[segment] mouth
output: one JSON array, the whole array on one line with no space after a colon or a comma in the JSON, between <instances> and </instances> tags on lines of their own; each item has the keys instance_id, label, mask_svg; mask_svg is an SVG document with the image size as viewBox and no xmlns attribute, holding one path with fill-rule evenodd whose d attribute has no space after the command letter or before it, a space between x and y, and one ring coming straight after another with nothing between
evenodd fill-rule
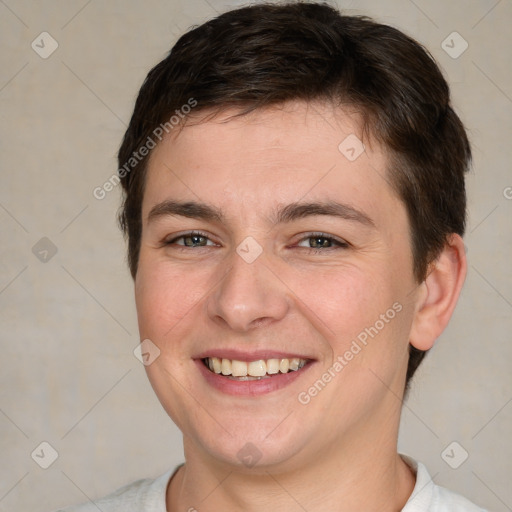
<instances>
[{"instance_id":1,"label":"mouth","mask_svg":"<svg viewBox=\"0 0 512 512\"><path fill-rule=\"evenodd\" d=\"M275 375L286 374L293 371L299 371L308 363L308 359L292 358L281 358L261 359L248 362L244 361L215 357L207 357L202 359L203 364L213 373L224 376L232 380L243 381L259 380L271 378Z\"/></svg>"},{"instance_id":2,"label":"mouth","mask_svg":"<svg viewBox=\"0 0 512 512\"><path fill-rule=\"evenodd\" d=\"M257 357L247 357L245 361L240 359L231 359L224 357L204 354L206 355L195 360L196 365L208 384L217 390L229 395L242 396L254 396L272 392L284 388L307 373L308 369L314 365L315 360L297 357L285 357L274 355L269 358L270 354Z\"/></svg>"}]
</instances>

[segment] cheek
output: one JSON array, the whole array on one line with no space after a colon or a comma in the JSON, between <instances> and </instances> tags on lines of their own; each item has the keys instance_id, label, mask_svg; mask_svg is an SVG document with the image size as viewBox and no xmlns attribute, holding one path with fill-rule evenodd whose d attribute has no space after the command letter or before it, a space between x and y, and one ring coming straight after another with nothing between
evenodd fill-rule
<instances>
[{"instance_id":1,"label":"cheek","mask_svg":"<svg viewBox=\"0 0 512 512\"><path fill-rule=\"evenodd\" d=\"M334 337L341 340L354 337L363 329L378 320L380 315L386 312L398 298L398 290L394 287L389 274L374 267L370 268L362 266L338 266L330 268L318 268L313 271L311 269L299 272L290 272L289 280L291 289L295 291L298 299L314 312L320 321L328 327Z\"/></svg>"},{"instance_id":2,"label":"cheek","mask_svg":"<svg viewBox=\"0 0 512 512\"><path fill-rule=\"evenodd\" d=\"M179 323L193 312L194 306L199 304L204 293L206 276L197 272L187 272L160 261L146 261L141 257L135 283L135 296L139 326L141 336L162 341L168 338Z\"/></svg>"},{"instance_id":3,"label":"cheek","mask_svg":"<svg viewBox=\"0 0 512 512\"><path fill-rule=\"evenodd\" d=\"M374 265L367 266L325 269L306 276L297 275L293 285L297 291L297 295L317 317L318 330L324 326L323 332L328 332L328 339L333 364L340 355L343 359L343 376L337 380L338 384L361 397L363 388L369 394L382 386L376 375L389 384L395 378L396 372L401 373L406 360L409 333L413 313L409 304L405 302L404 284L401 280L397 280L389 270L389 265L383 263L382 268Z\"/></svg>"}]
</instances>

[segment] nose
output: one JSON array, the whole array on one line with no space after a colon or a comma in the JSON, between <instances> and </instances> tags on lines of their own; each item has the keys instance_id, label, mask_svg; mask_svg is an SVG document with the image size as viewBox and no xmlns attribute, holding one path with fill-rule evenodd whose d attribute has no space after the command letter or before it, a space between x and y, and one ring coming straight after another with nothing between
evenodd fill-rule
<instances>
[{"instance_id":1,"label":"nose","mask_svg":"<svg viewBox=\"0 0 512 512\"><path fill-rule=\"evenodd\" d=\"M237 332L246 332L258 327L269 325L284 318L289 308L289 300L286 286L269 267L268 261L264 262L261 256L250 264L234 251L228 263L230 267L225 276L209 297L207 305L208 316L218 324L222 324Z\"/></svg>"}]
</instances>

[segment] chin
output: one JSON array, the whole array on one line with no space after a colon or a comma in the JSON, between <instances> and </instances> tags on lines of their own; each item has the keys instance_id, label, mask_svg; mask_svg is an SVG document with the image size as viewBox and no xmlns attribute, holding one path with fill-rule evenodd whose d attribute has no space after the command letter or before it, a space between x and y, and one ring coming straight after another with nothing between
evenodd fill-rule
<instances>
[{"instance_id":1,"label":"chin","mask_svg":"<svg viewBox=\"0 0 512 512\"><path fill-rule=\"evenodd\" d=\"M253 420L248 419L242 422L230 423L231 428L229 433L217 424L206 432L203 431L204 424L200 427L201 431L194 429L195 442L191 435L187 436L197 450L198 448L205 453L207 457L238 472L245 472L255 474L263 474L267 472L279 472L297 468L297 462L310 443L305 434L306 430L304 425L288 424L286 420L282 423L282 428L276 427L279 423L266 421L258 424ZM272 423L272 428L268 428L269 423Z\"/></svg>"}]
</instances>

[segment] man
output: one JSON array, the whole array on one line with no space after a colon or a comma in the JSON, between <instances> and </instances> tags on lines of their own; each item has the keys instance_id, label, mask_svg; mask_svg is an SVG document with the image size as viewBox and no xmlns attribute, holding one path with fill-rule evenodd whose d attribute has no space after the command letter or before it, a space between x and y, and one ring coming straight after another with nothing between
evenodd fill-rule
<instances>
[{"instance_id":1,"label":"man","mask_svg":"<svg viewBox=\"0 0 512 512\"><path fill-rule=\"evenodd\" d=\"M75 511L253 511L267 509L286 511L476 511L482 509L432 482L424 466L396 452L401 403L414 372L451 317L467 272L463 241L466 210L464 175L470 162L470 147L462 124L450 106L449 88L433 60L420 45L396 29L359 17L345 16L324 4L291 3L284 5L262 4L231 11L183 35L166 58L149 73L141 89L119 153L119 173L126 194L120 219L127 238L142 343L149 356L146 371L160 402L184 435L185 463L157 479L136 482L95 503L68 509Z\"/></svg>"}]
</instances>

